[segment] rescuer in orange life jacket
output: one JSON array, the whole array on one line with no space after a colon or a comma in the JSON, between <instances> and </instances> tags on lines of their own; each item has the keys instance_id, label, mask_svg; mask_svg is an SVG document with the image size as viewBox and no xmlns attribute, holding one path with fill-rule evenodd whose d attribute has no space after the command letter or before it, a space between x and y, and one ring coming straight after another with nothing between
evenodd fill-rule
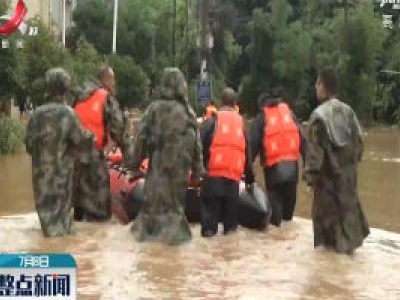
<instances>
[{"instance_id":1,"label":"rescuer in orange life jacket","mask_svg":"<svg viewBox=\"0 0 400 300\"><path fill-rule=\"evenodd\" d=\"M298 160L300 152L303 159L304 166L305 146L305 141L301 126L297 121L287 104L282 101L282 88L276 88L271 94L265 93L261 94L258 100L262 111L257 115L252 124L250 135L253 162L260 152L260 163L264 170L264 178L268 196L272 206L272 212L271 223L276 226L280 227L282 219L285 221L292 221L297 195L298 171Z\"/></svg>"},{"instance_id":2,"label":"rescuer in orange life jacket","mask_svg":"<svg viewBox=\"0 0 400 300\"><path fill-rule=\"evenodd\" d=\"M95 143L92 148L86 153L86 157L82 156L76 164L76 169L74 177L74 216L76 220L97 221L105 221L111 218L111 200L109 180L109 174L106 159L104 153L104 149L110 138L112 139L121 150L123 155L125 164L129 165L128 161L131 157L129 135L126 124L126 119L117 101L112 95L115 89L115 76L111 67L107 66L101 66L98 73L98 82L86 82L84 87L74 104L75 111L79 118L84 128L89 130L95 135Z\"/></svg>"},{"instance_id":3,"label":"rescuer in orange life jacket","mask_svg":"<svg viewBox=\"0 0 400 300\"><path fill-rule=\"evenodd\" d=\"M237 96L232 88L226 88L222 91L221 98L221 104L222 106L218 112L206 122L201 132L201 137L203 145L203 150L204 164L207 168L207 175L203 183L201 204L202 208L201 233L203 237L210 237L216 234L218 230L218 224L221 213L224 226L224 234L232 232L236 230L238 222L238 213L239 183L245 173L245 180L248 189L251 189L254 179L250 150L244 126L243 118L235 112L233 107Z\"/></svg>"},{"instance_id":4,"label":"rescuer in orange life jacket","mask_svg":"<svg viewBox=\"0 0 400 300\"><path fill-rule=\"evenodd\" d=\"M204 120L206 121L212 117L217 111L217 109L216 105L214 101L210 100L207 104L205 110Z\"/></svg>"}]
</instances>

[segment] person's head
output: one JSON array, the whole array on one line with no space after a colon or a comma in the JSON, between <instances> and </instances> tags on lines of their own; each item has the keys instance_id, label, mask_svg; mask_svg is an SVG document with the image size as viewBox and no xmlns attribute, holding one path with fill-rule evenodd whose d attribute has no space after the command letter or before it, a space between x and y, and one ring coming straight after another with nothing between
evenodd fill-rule
<instances>
[{"instance_id":1,"label":"person's head","mask_svg":"<svg viewBox=\"0 0 400 300\"><path fill-rule=\"evenodd\" d=\"M226 106L233 107L237 101L237 97L236 93L232 88L228 87L224 88L221 94L221 104L222 106Z\"/></svg>"},{"instance_id":2,"label":"person's head","mask_svg":"<svg viewBox=\"0 0 400 300\"><path fill-rule=\"evenodd\" d=\"M207 106L216 106L215 102L212 100L210 100L207 104Z\"/></svg>"},{"instance_id":3,"label":"person's head","mask_svg":"<svg viewBox=\"0 0 400 300\"><path fill-rule=\"evenodd\" d=\"M273 106L277 105L281 102L284 101L284 89L281 85L270 88L265 91L261 93L257 101L259 107L262 108L265 106Z\"/></svg>"},{"instance_id":4,"label":"person's head","mask_svg":"<svg viewBox=\"0 0 400 300\"><path fill-rule=\"evenodd\" d=\"M53 69L49 69L46 73L45 79L47 87L47 89L51 96L65 96L68 91L70 87L71 82L71 78L68 72L62 68L51 68Z\"/></svg>"},{"instance_id":5,"label":"person's head","mask_svg":"<svg viewBox=\"0 0 400 300\"><path fill-rule=\"evenodd\" d=\"M321 72L316 82L315 86L318 100L321 101L328 99L337 95L338 85L338 77L334 68L330 67L325 67Z\"/></svg>"},{"instance_id":6,"label":"person's head","mask_svg":"<svg viewBox=\"0 0 400 300\"><path fill-rule=\"evenodd\" d=\"M99 69L97 76L102 85L111 93L113 93L115 90L115 75L112 68L110 66L106 65L102 65Z\"/></svg>"},{"instance_id":7,"label":"person's head","mask_svg":"<svg viewBox=\"0 0 400 300\"><path fill-rule=\"evenodd\" d=\"M162 76L161 87L161 98L165 100L174 100L183 102L188 103L188 88L186 80L182 72L177 68L165 68Z\"/></svg>"}]
</instances>

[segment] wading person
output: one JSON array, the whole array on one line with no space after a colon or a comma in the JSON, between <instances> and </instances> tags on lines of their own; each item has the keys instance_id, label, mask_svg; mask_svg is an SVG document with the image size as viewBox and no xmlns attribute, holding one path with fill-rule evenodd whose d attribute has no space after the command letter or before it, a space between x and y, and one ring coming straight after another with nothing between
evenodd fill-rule
<instances>
[{"instance_id":1,"label":"wading person","mask_svg":"<svg viewBox=\"0 0 400 300\"><path fill-rule=\"evenodd\" d=\"M201 134L203 149L204 165L207 166L207 175L203 183L201 201L201 234L205 237L209 237L213 236L217 233L219 220L221 213L224 227L224 234L236 231L238 223L238 214L239 184L244 173L246 183L248 188L254 183L254 177L249 146L245 131L243 118L235 111L234 106L236 98L236 94L232 88L226 88L222 91L221 98L221 107L217 113L207 121L202 129Z\"/></svg>"},{"instance_id":2,"label":"wading person","mask_svg":"<svg viewBox=\"0 0 400 300\"><path fill-rule=\"evenodd\" d=\"M113 96L115 89L115 76L113 70L108 66L101 66L98 72L98 82L87 82L84 87L74 105L75 111L79 118L83 127L92 132L95 137L95 141L87 159L77 161L75 176L74 193L75 220L98 221L105 221L110 219L111 215L111 200L109 180L109 174L104 149L111 138L121 150L126 163L128 163L129 158L129 135L127 131L126 119L117 101Z\"/></svg>"},{"instance_id":3,"label":"wading person","mask_svg":"<svg viewBox=\"0 0 400 300\"><path fill-rule=\"evenodd\" d=\"M32 174L35 203L43 234L50 237L73 233L73 217L72 194L74 163L78 151L86 151L93 141L93 136L82 128L73 110L66 103L65 98L70 82L70 77L67 72L62 69L57 68L49 70L46 74L46 82L51 102L41 106L34 112L28 122L25 142L27 151L32 157Z\"/></svg>"},{"instance_id":4,"label":"wading person","mask_svg":"<svg viewBox=\"0 0 400 300\"><path fill-rule=\"evenodd\" d=\"M320 104L312 113L309 122L307 151L306 156L305 176L307 183L313 190L313 202L312 215L314 235L314 247L323 246L341 253L352 254L355 249L361 246L364 240L369 234L369 227L359 201L357 187L357 175L358 165L361 159L363 150L363 142L362 131L356 115L350 106L337 99L338 78L334 70L329 67L325 67L316 81L316 92Z\"/></svg>"},{"instance_id":5,"label":"wading person","mask_svg":"<svg viewBox=\"0 0 400 300\"><path fill-rule=\"evenodd\" d=\"M153 101L146 110L139 124L137 134L135 138L133 163L130 167L135 172L139 172L142 160L149 157L149 167L144 188L144 202L138 215L133 224L131 230L138 241L158 241L173 245L180 244L191 239L191 231L184 210L184 206L188 185L190 168L192 172L192 181L197 185L203 172L202 151L200 136L195 114L188 102L188 90L186 81L181 71L176 68L168 68L164 70L160 92L160 98Z\"/></svg>"},{"instance_id":6,"label":"wading person","mask_svg":"<svg viewBox=\"0 0 400 300\"><path fill-rule=\"evenodd\" d=\"M282 89L277 88L270 94L264 93L260 95L259 100L261 111L253 121L250 136L253 159L260 153L260 162L264 172L264 176L267 192L272 208L271 224L280 227L282 220L289 221L292 220L297 198L297 186L299 178L298 163L300 152L304 160L305 139L302 134L301 128L289 107L282 99Z\"/></svg>"}]
</instances>

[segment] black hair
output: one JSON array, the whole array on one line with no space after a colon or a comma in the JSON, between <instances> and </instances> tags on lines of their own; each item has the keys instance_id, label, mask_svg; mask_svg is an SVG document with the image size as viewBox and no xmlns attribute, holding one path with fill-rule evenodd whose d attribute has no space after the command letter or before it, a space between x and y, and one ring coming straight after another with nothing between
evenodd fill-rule
<instances>
[{"instance_id":1,"label":"black hair","mask_svg":"<svg viewBox=\"0 0 400 300\"><path fill-rule=\"evenodd\" d=\"M224 89L221 94L221 104L223 105L230 106L234 106L237 102L237 96L235 91L231 88L228 87Z\"/></svg>"},{"instance_id":2,"label":"black hair","mask_svg":"<svg viewBox=\"0 0 400 300\"><path fill-rule=\"evenodd\" d=\"M322 83L324 87L326 92L331 95L336 95L338 90L338 84L339 86L338 78L337 74L334 68L330 66L328 66L323 68L319 75L318 80Z\"/></svg>"}]
</instances>

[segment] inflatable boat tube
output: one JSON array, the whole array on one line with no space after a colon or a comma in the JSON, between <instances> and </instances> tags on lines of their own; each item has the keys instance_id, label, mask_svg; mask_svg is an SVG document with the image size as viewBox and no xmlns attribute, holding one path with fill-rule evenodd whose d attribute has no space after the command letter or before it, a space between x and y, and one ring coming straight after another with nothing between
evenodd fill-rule
<instances>
[{"instance_id":1,"label":"inflatable boat tube","mask_svg":"<svg viewBox=\"0 0 400 300\"><path fill-rule=\"evenodd\" d=\"M125 172L111 167L110 172L110 181L112 200L112 212L118 218L122 224L127 224L135 219L144 201L144 195L143 191L144 185L144 178L132 178L129 172ZM271 211L268 199L264 191L256 183L252 193L246 191L244 182L240 182L239 211L238 221L241 226L252 229L263 230L267 228L271 217ZM190 223L199 223L201 219L201 202L199 190L192 187L188 187L185 206L185 215Z\"/></svg>"},{"instance_id":2,"label":"inflatable boat tube","mask_svg":"<svg viewBox=\"0 0 400 300\"><path fill-rule=\"evenodd\" d=\"M114 168L111 168L109 172L110 176L111 204L111 208L112 212L119 220L123 224L127 224L135 218L144 200L143 194L144 182L144 178L140 178L134 179L124 172Z\"/></svg>"},{"instance_id":3,"label":"inflatable boat tube","mask_svg":"<svg viewBox=\"0 0 400 300\"><path fill-rule=\"evenodd\" d=\"M122 224L127 224L135 219L144 201L144 178L133 178L130 172L122 170L119 164L122 161L120 151L116 156L115 152L107 157L111 163L109 172L110 174L110 184L112 199L112 213L119 219ZM271 217L271 208L266 194L256 182L254 185L253 192L249 193L245 188L245 183L241 181L239 191L239 212L238 221L241 226L252 229L263 230L267 228ZM190 223L199 223L201 220L201 202L199 190L193 187L192 182L189 181L185 204L185 213L187 218ZM144 160L141 166L141 170L145 175L148 165L148 160ZM191 174L189 174L189 179L191 178Z\"/></svg>"}]
</instances>

